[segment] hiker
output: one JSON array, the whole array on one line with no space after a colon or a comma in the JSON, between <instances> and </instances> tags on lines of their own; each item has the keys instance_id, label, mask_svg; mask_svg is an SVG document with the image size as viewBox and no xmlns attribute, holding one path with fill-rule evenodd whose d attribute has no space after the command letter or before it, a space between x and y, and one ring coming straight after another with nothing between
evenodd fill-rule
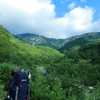
<instances>
[{"instance_id":1,"label":"hiker","mask_svg":"<svg viewBox=\"0 0 100 100\"><path fill-rule=\"evenodd\" d=\"M11 79L13 78L9 79L8 79L4 87L4 96L6 97L8 94L9 88L11 83ZM12 77L16 74L15 73L19 71L19 69L16 65L16 67L13 67L11 71L11 75Z\"/></svg>"},{"instance_id":2,"label":"hiker","mask_svg":"<svg viewBox=\"0 0 100 100\"><path fill-rule=\"evenodd\" d=\"M25 70L19 71L19 68L18 67L14 67L11 71L11 76L14 76L10 79L11 80L7 82L4 88L4 92L5 90L4 94L6 97L6 99L4 100L29 100L30 96L29 98L30 95L30 92L29 87L30 89L29 79L29 75L28 74L30 73Z\"/></svg>"}]
</instances>

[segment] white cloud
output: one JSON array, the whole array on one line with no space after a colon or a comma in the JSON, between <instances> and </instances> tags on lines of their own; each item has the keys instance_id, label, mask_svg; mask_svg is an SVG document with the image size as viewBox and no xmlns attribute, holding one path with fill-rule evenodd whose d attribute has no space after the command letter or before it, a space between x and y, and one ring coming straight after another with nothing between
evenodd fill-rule
<instances>
[{"instance_id":1,"label":"white cloud","mask_svg":"<svg viewBox=\"0 0 100 100\"><path fill-rule=\"evenodd\" d=\"M74 30L69 29L72 31L73 31L74 34L74 31L80 32L84 32L85 30L89 30L88 29L91 25L92 21L93 17L92 19L93 13L93 9L86 7L84 8L78 7L72 10L64 16L67 18L68 18L69 22L68 20L68 26L69 26Z\"/></svg>"},{"instance_id":2,"label":"white cloud","mask_svg":"<svg viewBox=\"0 0 100 100\"><path fill-rule=\"evenodd\" d=\"M57 38L68 38L68 37L82 34L86 32L95 31L100 31L100 28L98 27L100 23L100 20L93 22L93 19L94 9L89 7L81 8L82 7L77 7L73 9L68 12L62 17L58 18L56 17L55 6L52 2L51 0L0 0L0 24L7 28L11 33L16 34L24 33L28 32L37 34L48 37Z\"/></svg>"},{"instance_id":3,"label":"white cloud","mask_svg":"<svg viewBox=\"0 0 100 100\"><path fill-rule=\"evenodd\" d=\"M75 2L73 2L67 6L69 7L67 8L71 9L75 8L76 5Z\"/></svg>"}]
</instances>

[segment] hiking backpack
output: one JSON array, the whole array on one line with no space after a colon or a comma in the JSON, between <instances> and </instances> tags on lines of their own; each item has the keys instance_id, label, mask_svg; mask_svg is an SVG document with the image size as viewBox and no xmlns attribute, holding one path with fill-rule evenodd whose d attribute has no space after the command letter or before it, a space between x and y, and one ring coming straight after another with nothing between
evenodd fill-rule
<instances>
[{"instance_id":1,"label":"hiking backpack","mask_svg":"<svg viewBox=\"0 0 100 100\"><path fill-rule=\"evenodd\" d=\"M30 100L30 96L29 98L30 94L30 87L28 75L24 72L17 72L14 76L11 81L11 83L9 91L9 96L11 99L12 100Z\"/></svg>"}]
</instances>

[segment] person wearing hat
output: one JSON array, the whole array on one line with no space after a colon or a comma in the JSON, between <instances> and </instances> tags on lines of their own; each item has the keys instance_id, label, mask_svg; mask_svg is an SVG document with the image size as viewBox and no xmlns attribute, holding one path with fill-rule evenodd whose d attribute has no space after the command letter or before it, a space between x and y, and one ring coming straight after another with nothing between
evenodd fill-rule
<instances>
[{"instance_id":1,"label":"person wearing hat","mask_svg":"<svg viewBox=\"0 0 100 100\"><path fill-rule=\"evenodd\" d=\"M11 83L11 79L9 79L6 83L4 87L4 96L6 97L8 94L9 88ZM17 72L19 71L19 68L16 66L12 68L11 72L11 76L14 76L16 73Z\"/></svg>"}]
</instances>

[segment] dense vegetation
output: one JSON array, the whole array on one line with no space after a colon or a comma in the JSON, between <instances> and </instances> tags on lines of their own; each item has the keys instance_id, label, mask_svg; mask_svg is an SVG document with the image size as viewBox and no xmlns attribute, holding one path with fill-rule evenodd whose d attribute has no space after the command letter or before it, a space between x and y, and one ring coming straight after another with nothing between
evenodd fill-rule
<instances>
[{"instance_id":1,"label":"dense vegetation","mask_svg":"<svg viewBox=\"0 0 100 100\"><path fill-rule=\"evenodd\" d=\"M26 42L32 45L37 46L47 46L52 48L55 49L59 50L61 52L66 53L71 49L76 46L79 46L80 47L92 41L100 40L100 32L88 32L90 33L86 33L82 35L73 36L69 38L61 39L49 38L34 34L28 33L21 34L17 34L16 37L19 37L17 38L21 39Z\"/></svg>"},{"instance_id":2,"label":"dense vegetation","mask_svg":"<svg viewBox=\"0 0 100 100\"><path fill-rule=\"evenodd\" d=\"M90 42L92 43L83 46L79 48L77 46L71 49L65 54L63 54L55 50L48 47L38 46L32 46L28 44L23 42L14 36L1 26L0 27L0 98L3 98L3 88L6 80L9 79L10 75L10 71L13 66L19 66L21 70L22 68L26 68L31 72L32 76L31 81L30 79L31 87L31 100L99 100L100 98L100 66L100 51L100 41Z\"/></svg>"},{"instance_id":3,"label":"dense vegetation","mask_svg":"<svg viewBox=\"0 0 100 100\"><path fill-rule=\"evenodd\" d=\"M88 33L81 35L69 38L70 39L69 42L68 42L63 46L60 48L59 49L60 52L66 53L72 49L73 48L77 47L81 47L87 44L88 43L95 41L96 41L100 40L100 32L95 32L91 33Z\"/></svg>"},{"instance_id":4,"label":"dense vegetation","mask_svg":"<svg viewBox=\"0 0 100 100\"><path fill-rule=\"evenodd\" d=\"M58 50L61 52L66 53L72 49L72 48L76 47L80 47L90 42L89 41L89 40L83 37L81 38L79 38L67 43L61 48Z\"/></svg>"}]
</instances>

